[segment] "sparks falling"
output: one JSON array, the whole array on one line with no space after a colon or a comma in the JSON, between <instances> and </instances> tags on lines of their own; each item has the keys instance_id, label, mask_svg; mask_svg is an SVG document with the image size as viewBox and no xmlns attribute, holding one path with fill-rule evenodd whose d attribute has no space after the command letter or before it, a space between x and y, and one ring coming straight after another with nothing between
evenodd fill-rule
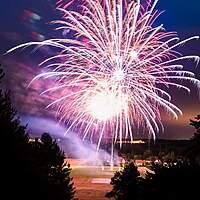
<instances>
[{"instance_id":1,"label":"sparks falling","mask_svg":"<svg viewBox=\"0 0 200 200\"><path fill-rule=\"evenodd\" d=\"M154 9L158 1L146 0L144 6L139 0L135 1L123 0L82 0L78 9L72 10L67 10L68 6L63 6L58 8L63 14L63 19L52 22L58 26L57 30L69 30L73 35L72 39L52 39L39 42L32 42L21 45L10 50L10 52L19 48L35 45L39 47L46 45L56 47L60 53L43 61L40 66L45 66L45 72L40 74L32 80L35 81L40 78L54 80L55 86L44 91L43 93L52 93L56 91L60 95L48 107L54 106L58 107L58 111L61 121L65 122L68 128L67 131L79 128L81 130L83 138L92 138L95 134L98 139L98 150L104 134L111 137L115 143L118 139L122 143L122 138L129 138L133 140L134 133L138 130L147 132L155 138L162 126L160 116L160 109L163 109L177 119L179 114L182 114L181 110L171 102L171 96L164 88L172 88L176 87L190 92L190 89L183 84L189 81L200 87L200 81L195 79L195 75L191 72L183 70L183 65L178 63L178 61L193 59L198 63L199 57L194 55L184 56L175 50L177 47L191 40L195 40L200 37L196 36L180 41L175 32L167 32L163 27L163 25L155 26L154 23L161 13Z\"/></svg>"}]
</instances>

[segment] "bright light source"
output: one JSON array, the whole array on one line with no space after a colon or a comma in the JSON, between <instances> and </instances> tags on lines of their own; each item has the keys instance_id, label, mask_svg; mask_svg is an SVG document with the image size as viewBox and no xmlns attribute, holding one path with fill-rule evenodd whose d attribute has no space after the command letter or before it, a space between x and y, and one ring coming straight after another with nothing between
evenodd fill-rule
<instances>
[{"instance_id":1,"label":"bright light source","mask_svg":"<svg viewBox=\"0 0 200 200\"><path fill-rule=\"evenodd\" d=\"M126 99L121 97L117 96L111 92L110 93L106 92L102 92L104 93L100 93L93 97L92 98L89 104L88 109L89 113L95 118L102 121L105 121L112 118L112 117L116 116L128 107Z\"/></svg>"},{"instance_id":2,"label":"bright light source","mask_svg":"<svg viewBox=\"0 0 200 200\"><path fill-rule=\"evenodd\" d=\"M113 75L113 79L116 81L120 81L124 79L125 75L124 70L122 69L116 69L118 70L114 71Z\"/></svg>"},{"instance_id":3,"label":"bright light source","mask_svg":"<svg viewBox=\"0 0 200 200\"><path fill-rule=\"evenodd\" d=\"M133 49L130 53L131 58L134 60L138 58L138 55L136 51L134 50Z\"/></svg>"}]
</instances>

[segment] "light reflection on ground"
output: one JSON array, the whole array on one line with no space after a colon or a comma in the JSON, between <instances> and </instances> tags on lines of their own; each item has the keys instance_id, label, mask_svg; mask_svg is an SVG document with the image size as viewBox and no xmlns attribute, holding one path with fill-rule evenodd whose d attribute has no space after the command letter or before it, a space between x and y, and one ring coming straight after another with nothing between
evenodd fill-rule
<instances>
[{"instance_id":1,"label":"light reflection on ground","mask_svg":"<svg viewBox=\"0 0 200 200\"><path fill-rule=\"evenodd\" d=\"M115 171L120 170L120 166L114 166L112 171L109 166L99 166L89 165L85 163L84 164L84 160L73 159L73 160L69 159L68 162L70 163L72 170L72 174L74 182L76 189L77 197L81 200L104 200L108 199L104 197L106 193L106 192L110 191L112 187L109 183L111 178L114 175ZM145 167L138 167L139 170L142 176L143 176L148 169Z\"/></svg>"}]
</instances>

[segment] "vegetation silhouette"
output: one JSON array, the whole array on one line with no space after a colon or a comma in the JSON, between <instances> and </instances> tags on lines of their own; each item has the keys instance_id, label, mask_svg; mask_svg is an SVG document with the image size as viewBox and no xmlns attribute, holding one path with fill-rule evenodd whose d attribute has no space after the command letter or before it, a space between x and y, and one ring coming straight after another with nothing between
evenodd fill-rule
<instances>
[{"instance_id":1,"label":"vegetation silhouette","mask_svg":"<svg viewBox=\"0 0 200 200\"><path fill-rule=\"evenodd\" d=\"M177 200L192 199L198 197L199 193L198 189L199 185L198 183L200 179L200 168L197 164L192 164L186 161L180 161L176 163L168 163L168 165L158 164L153 166L153 168L152 168L155 173L154 174L150 173L146 175L145 182L146 182L145 187L145 195L144 199L152 199L159 200L157 199L168 200Z\"/></svg>"},{"instance_id":2,"label":"vegetation silhouette","mask_svg":"<svg viewBox=\"0 0 200 200\"><path fill-rule=\"evenodd\" d=\"M59 147L55 140L53 140L49 134L45 133L39 138L30 140L26 127L21 124L16 112L11 103L9 92L0 90L0 119L1 145L1 173L0 171L1 194L2 198L7 199L13 198L23 200L27 199L31 200L35 199L50 200L75 200L75 190L71 176L71 168L65 161L65 157L64 153ZM112 190L106 194L106 198L111 198L117 200L145 200L149 199L160 200L179 200L198 199L199 194L200 166L200 114L194 120L190 120L190 124L194 127L196 131L185 154L185 158L177 161L172 153L167 160L167 164L163 162L156 164L152 164L152 169L154 173L147 173L145 177L141 177L137 167L133 162L128 162L121 171L117 171L111 180ZM0 68L0 84L4 74Z\"/></svg>"},{"instance_id":3,"label":"vegetation silhouette","mask_svg":"<svg viewBox=\"0 0 200 200\"><path fill-rule=\"evenodd\" d=\"M194 120L190 120L190 125L194 127L196 131L195 132L193 137L191 138L189 146L186 150L186 155L188 159L189 159L191 163L195 163L199 165L200 165L200 114L196 116Z\"/></svg>"},{"instance_id":4,"label":"vegetation silhouette","mask_svg":"<svg viewBox=\"0 0 200 200\"><path fill-rule=\"evenodd\" d=\"M133 162L127 164L123 170L116 172L114 176L111 181L111 185L113 185L112 191L106 194L107 198L118 200L133 200L131 199L140 200L147 200L151 199L158 200L180 200L197 199L199 193L198 189L200 185L198 183L200 179L200 169L199 165L190 163L186 161L180 161L176 163L168 163L168 165L159 164L155 164L151 167L154 173L147 172L146 177L141 177L137 169Z\"/></svg>"},{"instance_id":5,"label":"vegetation silhouette","mask_svg":"<svg viewBox=\"0 0 200 200\"><path fill-rule=\"evenodd\" d=\"M64 199L66 200L70 200L74 199L75 191L73 183L73 179L70 176L71 170L70 165L65 162L65 156L63 151L61 151L55 140L54 141L48 133L44 133L41 137L41 139L36 139L35 141L30 143L31 144L31 148L33 163L35 164L34 169L37 169L40 175L40 182L44 185L46 186L43 191L45 191L45 196L49 199L55 200L60 200Z\"/></svg>"},{"instance_id":6,"label":"vegetation silhouette","mask_svg":"<svg viewBox=\"0 0 200 200\"><path fill-rule=\"evenodd\" d=\"M189 143L189 147L187 147L184 155L176 157L174 153L169 153L165 159L158 162L152 162L151 167L151 173L147 171L145 176L141 177L137 167L135 166L133 162L127 163L123 170L116 172L111 180L112 190L108 193L106 195L107 198L111 198L117 200L129 200L133 199L138 200L147 200L151 199L158 200L179 200L198 199L199 194L198 187L199 189L200 171L200 114L194 120L190 120L190 124L197 130L191 139Z\"/></svg>"},{"instance_id":7,"label":"vegetation silhouette","mask_svg":"<svg viewBox=\"0 0 200 200\"><path fill-rule=\"evenodd\" d=\"M12 106L9 93L2 90L0 90L0 119L1 145L1 170L0 174L1 190L2 191L1 196L7 199L16 198L14 199L28 200L36 199L49 200L74 200L75 190L72 179L70 176L71 170L70 166L65 161L64 153L59 147L49 134L45 133L41 136L41 139L36 139L31 142L25 126L21 125L20 120L15 110ZM2 79L4 75L3 70L0 68L0 79Z\"/></svg>"},{"instance_id":8,"label":"vegetation silhouette","mask_svg":"<svg viewBox=\"0 0 200 200\"><path fill-rule=\"evenodd\" d=\"M126 200L139 199L139 197L141 194L141 188L143 180L143 178L141 177L139 172L134 162L129 162L131 163L126 163L124 168L122 169L124 170L117 171L114 175L114 176L111 180L111 184L113 187L113 189L109 192L106 195L107 198L113 198L116 200Z\"/></svg>"}]
</instances>

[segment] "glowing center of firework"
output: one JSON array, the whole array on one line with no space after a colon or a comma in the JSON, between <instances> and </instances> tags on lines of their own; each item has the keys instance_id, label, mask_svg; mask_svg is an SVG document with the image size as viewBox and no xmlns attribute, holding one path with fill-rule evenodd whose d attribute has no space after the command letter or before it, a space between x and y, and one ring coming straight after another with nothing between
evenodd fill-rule
<instances>
[{"instance_id":1,"label":"glowing center of firework","mask_svg":"<svg viewBox=\"0 0 200 200\"><path fill-rule=\"evenodd\" d=\"M122 81L124 79L125 75L123 69L116 69L118 70L114 71L113 75L113 79L116 81Z\"/></svg>"},{"instance_id":2,"label":"glowing center of firework","mask_svg":"<svg viewBox=\"0 0 200 200\"><path fill-rule=\"evenodd\" d=\"M95 96L92 98L88 107L89 113L95 118L102 121L105 121L112 118L112 117L116 116L121 112L127 108L126 100L121 97L118 97L112 93L108 93L104 92L106 93L100 93Z\"/></svg>"},{"instance_id":3,"label":"glowing center of firework","mask_svg":"<svg viewBox=\"0 0 200 200\"><path fill-rule=\"evenodd\" d=\"M134 50L133 49L130 53L130 55L133 60L137 59L138 55L136 51Z\"/></svg>"}]
</instances>

